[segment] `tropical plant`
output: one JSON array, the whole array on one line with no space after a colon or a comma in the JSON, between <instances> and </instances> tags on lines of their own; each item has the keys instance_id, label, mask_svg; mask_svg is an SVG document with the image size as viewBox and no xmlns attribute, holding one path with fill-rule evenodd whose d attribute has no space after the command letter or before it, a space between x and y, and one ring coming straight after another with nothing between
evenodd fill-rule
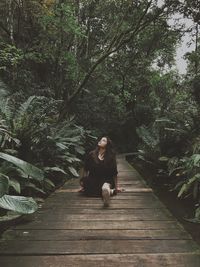
<instances>
[{"instance_id":1,"label":"tropical plant","mask_svg":"<svg viewBox=\"0 0 200 267\"><path fill-rule=\"evenodd\" d=\"M0 108L1 123L0 130L0 144L1 148L0 157L0 174L1 189L0 207L6 209L23 213L31 213L36 210L37 204L31 196L39 195L44 197L55 189L55 185L60 183L60 180L64 181L71 176L79 177L77 170L81 162L81 157L85 152L84 147L84 143L87 138L94 138L89 131L84 130L84 128L75 124L73 116L61 123L57 123L57 113L59 102L45 97L30 96L24 103L18 105L17 110L10 107L12 101L7 95L2 93L2 104ZM27 196L18 196L22 194ZM12 194L18 194L15 196Z\"/></svg>"},{"instance_id":2,"label":"tropical plant","mask_svg":"<svg viewBox=\"0 0 200 267\"><path fill-rule=\"evenodd\" d=\"M0 173L0 207L4 209L11 210L16 212L25 214L30 213L32 213L36 211L38 207L37 204L33 198L31 197L15 196L9 195L9 187L11 186L15 188L18 193L20 193L20 184L16 181L10 180L10 178L6 175L2 173ZM28 179L29 175L35 179L43 180L44 178L42 171L34 166L13 156L0 152L0 158L5 160L13 164L20 169L23 175L23 177Z\"/></svg>"}]
</instances>

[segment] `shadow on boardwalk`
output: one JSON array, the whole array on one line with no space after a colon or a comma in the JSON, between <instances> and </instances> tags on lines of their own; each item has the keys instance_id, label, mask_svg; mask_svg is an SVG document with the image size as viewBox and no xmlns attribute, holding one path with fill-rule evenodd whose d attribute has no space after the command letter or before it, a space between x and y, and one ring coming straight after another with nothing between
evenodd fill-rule
<instances>
[{"instance_id":1,"label":"shadow on boardwalk","mask_svg":"<svg viewBox=\"0 0 200 267\"><path fill-rule=\"evenodd\" d=\"M198 245L194 242L190 236L153 193L138 173L125 159L125 154L117 155L118 173L119 186L127 190L112 197L110 207L104 208L101 198L86 197L77 192L79 188L79 183L77 179L73 179L57 190L52 195L48 197L43 205L33 216L33 220L23 224L21 223L5 231L0 242L0 266L5 267L12 266L19 267L80 266L123 266L130 267L136 266L141 267L146 266L151 267L162 266L175 266L200 267L200 251Z\"/></svg>"}]
</instances>

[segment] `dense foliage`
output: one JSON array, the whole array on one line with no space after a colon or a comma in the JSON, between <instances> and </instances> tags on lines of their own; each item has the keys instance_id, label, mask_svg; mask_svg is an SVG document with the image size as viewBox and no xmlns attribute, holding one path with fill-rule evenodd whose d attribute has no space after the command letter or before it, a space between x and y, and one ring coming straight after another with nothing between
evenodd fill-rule
<instances>
[{"instance_id":1,"label":"dense foliage","mask_svg":"<svg viewBox=\"0 0 200 267\"><path fill-rule=\"evenodd\" d=\"M71 1L67 0L1 0L0 5L0 166L0 207L25 213L34 212L37 208L33 195L43 197L51 192L67 178L78 177L78 173L84 153L93 146L97 137L103 134L109 134L116 145L119 152L135 152L138 158L155 165L159 172L169 176L171 187L176 189L178 197L190 196L196 200L196 222L199 218L200 190L199 168L200 160L199 142L200 136L200 68L199 31L200 17L198 1L188 1L168 0L162 1L150 0L132 1L128 0L122 1L108 0L104 1L92 0ZM193 37L195 44L195 50L184 55L188 62L188 69L186 75L180 75L174 67L176 49L186 31L191 33L191 43ZM193 21L193 27L188 29L180 22L169 23L169 19L179 14Z\"/></svg>"}]
</instances>

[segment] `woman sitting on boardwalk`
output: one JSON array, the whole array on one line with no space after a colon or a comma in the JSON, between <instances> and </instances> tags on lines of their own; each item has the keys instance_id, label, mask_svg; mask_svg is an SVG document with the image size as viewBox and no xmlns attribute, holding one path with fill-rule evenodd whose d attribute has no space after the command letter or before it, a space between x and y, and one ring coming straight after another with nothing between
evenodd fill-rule
<instances>
[{"instance_id":1,"label":"woman sitting on boardwalk","mask_svg":"<svg viewBox=\"0 0 200 267\"><path fill-rule=\"evenodd\" d=\"M112 140L107 136L105 136L100 139L95 149L91 151L87 154L85 159L83 171L81 176L80 183L82 187L79 191L84 193L88 196L101 196L105 206L109 206L110 200L110 196L114 195L122 191L118 187L117 180L117 176L118 172L117 169L116 154L113 148Z\"/></svg>"}]
</instances>

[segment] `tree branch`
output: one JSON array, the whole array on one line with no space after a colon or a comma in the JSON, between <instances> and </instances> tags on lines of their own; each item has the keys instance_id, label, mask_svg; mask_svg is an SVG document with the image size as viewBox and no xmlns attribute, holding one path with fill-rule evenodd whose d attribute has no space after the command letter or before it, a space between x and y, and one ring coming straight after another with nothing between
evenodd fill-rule
<instances>
[{"instance_id":1,"label":"tree branch","mask_svg":"<svg viewBox=\"0 0 200 267\"><path fill-rule=\"evenodd\" d=\"M106 50L103 54L94 64L87 73L78 87L69 97L69 98L65 100L64 105L65 106L69 106L80 92L88 81L94 71L100 63L101 63L108 57L113 53L118 51L122 46L130 42L132 38L133 38L141 31L147 26L149 25L149 23L157 19L163 11L164 7L161 10L158 14L151 19L147 20L142 23L152 3L152 1L153 0L149 1L144 11L138 21L134 29L131 27L127 30L123 32L115 34L113 37L110 44ZM134 23L131 25L134 26Z\"/></svg>"}]
</instances>

